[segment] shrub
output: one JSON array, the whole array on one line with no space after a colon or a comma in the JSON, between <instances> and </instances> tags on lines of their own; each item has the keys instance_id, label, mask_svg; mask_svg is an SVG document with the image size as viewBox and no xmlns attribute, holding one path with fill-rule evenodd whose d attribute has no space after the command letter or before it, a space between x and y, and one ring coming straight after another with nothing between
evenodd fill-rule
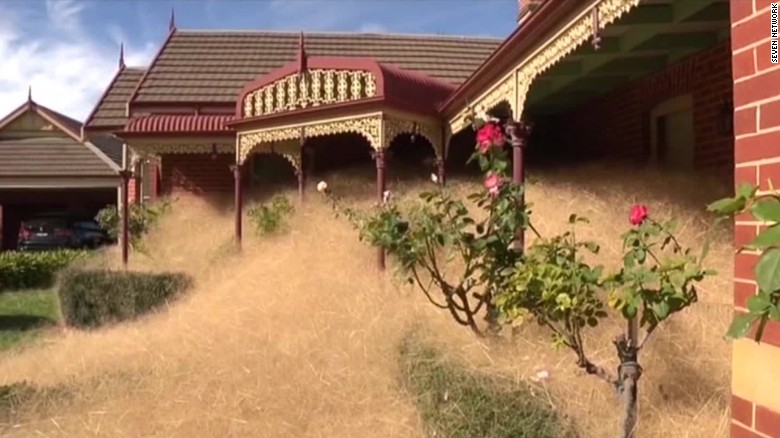
<instances>
[{"instance_id":1,"label":"shrub","mask_svg":"<svg viewBox=\"0 0 780 438\"><path fill-rule=\"evenodd\" d=\"M288 220L289 216L294 212L294 207L287 197L283 195L277 195L272 199L270 203L263 203L255 205L249 208L247 213L254 227L259 234L264 235L285 231L289 228Z\"/></svg>"},{"instance_id":2,"label":"shrub","mask_svg":"<svg viewBox=\"0 0 780 438\"><path fill-rule=\"evenodd\" d=\"M171 202L166 201L153 204L131 204L129 208L128 232L130 236L129 243L133 248L142 250L141 240L152 228L159 220L162 215L170 210ZM116 206L107 206L98 212L95 218L99 225L104 228L112 239L118 239L121 230L120 215Z\"/></svg>"},{"instance_id":3,"label":"shrub","mask_svg":"<svg viewBox=\"0 0 780 438\"><path fill-rule=\"evenodd\" d=\"M85 251L73 250L58 250L60 251L37 252L29 252L13 251L0 253L0 291L21 289L44 288L52 286L57 272L74 261L87 255Z\"/></svg>"},{"instance_id":4,"label":"shrub","mask_svg":"<svg viewBox=\"0 0 780 438\"><path fill-rule=\"evenodd\" d=\"M477 147L472 157L484 173L483 187L467 198L482 211L484 218L471 214L467 204L451 196L441 185L435 192L421 194L422 205L413 210L399 208L394 202L383 201L375 211L360 211L342 207L340 199L329 191L325 182L318 183L318 190L329 198L338 215L343 214L358 229L360 238L394 256L409 282L417 285L434 305L449 312L453 319L480 335L485 334L477 323L477 316L483 310L492 335L500 329L534 321L549 330L555 346L570 349L576 356L576 364L586 372L607 382L617 393L623 408L621 438L635 437L637 419L637 384L642 374L638 356L647 340L660 324L698 301L698 285L705 277L716 273L702 267L708 248L706 241L700 253L683 246L675 235L675 220L659 221L650 215L647 205L634 205L627 218L631 227L622 234L623 250L620 268L607 273L602 266L588 262L600 255L598 242L580 240L576 227L589 221L573 213L569 218L570 230L560 235L542 236L533 225L530 207L523 199L524 188L510 179L510 162L506 146L521 147L531 127L521 122L500 125L498 120L475 120ZM628 322L613 341L620 364L616 374L591 361L584 340L584 333L608 316L608 308ZM527 230L537 238L532 244L514 249L517 230ZM748 304L769 315L770 300L763 298ZM773 281L773 285L780 291L780 281ZM458 259L456 267L447 262Z\"/></svg>"},{"instance_id":5,"label":"shrub","mask_svg":"<svg viewBox=\"0 0 780 438\"><path fill-rule=\"evenodd\" d=\"M563 438L575 436L572 431L545 402L533 395L529 388L520 386L511 381L475 374L444 360L436 350L422 344L412 337L403 342L400 355L403 385L413 396L429 436L436 436L469 438L473 437L502 438L506 437Z\"/></svg>"},{"instance_id":6,"label":"shrub","mask_svg":"<svg viewBox=\"0 0 780 438\"><path fill-rule=\"evenodd\" d=\"M133 319L149 312L175 299L190 287L192 283L191 278L182 273L151 273L99 270L70 270L63 273L58 290L63 318L68 325L81 328L90 328Z\"/></svg>"}]
</instances>

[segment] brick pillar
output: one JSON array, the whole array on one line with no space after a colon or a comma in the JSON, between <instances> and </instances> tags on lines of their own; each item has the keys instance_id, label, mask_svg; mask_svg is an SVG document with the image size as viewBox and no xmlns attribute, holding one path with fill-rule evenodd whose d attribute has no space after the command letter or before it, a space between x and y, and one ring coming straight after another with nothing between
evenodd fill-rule
<instances>
[{"instance_id":1,"label":"brick pillar","mask_svg":"<svg viewBox=\"0 0 780 438\"><path fill-rule=\"evenodd\" d=\"M129 189L128 198L130 203L136 203L140 202L140 197L137 195L139 194L140 182L137 178L130 178L128 182L128 191Z\"/></svg>"},{"instance_id":2,"label":"brick pillar","mask_svg":"<svg viewBox=\"0 0 780 438\"><path fill-rule=\"evenodd\" d=\"M776 38L770 38L770 2L763 0L731 1L732 71L734 82L735 181L737 185L746 182L759 185L763 191L767 189L767 179L771 179L776 187L780 187L780 87L780 65L770 62L770 44ZM780 438L780 379L776 378L780 362L780 323L770 322L765 330L762 343L758 344L749 338L733 342L732 375L732 413L731 438ZM743 253L735 256L734 280L734 305L737 312L745 309L747 298L756 292L753 269L758 256L754 253ZM757 233L759 225L750 215L742 215L735 220L735 245L739 246L751 240Z\"/></svg>"}]
</instances>

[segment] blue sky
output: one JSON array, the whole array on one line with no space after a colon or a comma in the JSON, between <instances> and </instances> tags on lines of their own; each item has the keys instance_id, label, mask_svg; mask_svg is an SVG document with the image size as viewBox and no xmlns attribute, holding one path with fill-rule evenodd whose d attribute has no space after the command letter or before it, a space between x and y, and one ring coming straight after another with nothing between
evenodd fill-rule
<instances>
[{"instance_id":1,"label":"blue sky","mask_svg":"<svg viewBox=\"0 0 780 438\"><path fill-rule=\"evenodd\" d=\"M87 115L116 70L119 43L124 41L128 65L146 65L166 36L171 8L175 10L177 28L183 29L264 29L306 31L340 31L478 35L505 37L516 27L517 0L0 0L0 89L0 117L26 100L28 84L32 86L33 98L40 103L79 119Z\"/></svg>"}]
</instances>

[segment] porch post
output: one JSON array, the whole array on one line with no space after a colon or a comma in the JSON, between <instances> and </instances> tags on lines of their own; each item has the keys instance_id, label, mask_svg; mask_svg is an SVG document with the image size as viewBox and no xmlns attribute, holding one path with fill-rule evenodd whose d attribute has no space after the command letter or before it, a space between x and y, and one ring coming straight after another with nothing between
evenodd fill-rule
<instances>
[{"instance_id":1,"label":"porch post","mask_svg":"<svg viewBox=\"0 0 780 438\"><path fill-rule=\"evenodd\" d=\"M121 259L122 265L125 269L128 265L129 251L129 182L133 172L127 169L124 169L118 172L122 181L121 212Z\"/></svg>"},{"instance_id":2,"label":"porch post","mask_svg":"<svg viewBox=\"0 0 780 438\"><path fill-rule=\"evenodd\" d=\"M144 181L143 163L142 160L138 160L132 170L135 176L134 180L133 191L133 202L138 205L142 204L142 188Z\"/></svg>"},{"instance_id":3,"label":"porch post","mask_svg":"<svg viewBox=\"0 0 780 438\"><path fill-rule=\"evenodd\" d=\"M378 202L381 207L384 203L384 193L386 189L385 166L386 166L385 157L385 151L383 147L376 150L375 156L377 172L377 194ZM383 248L378 248L377 263L380 270L385 270L385 252Z\"/></svg>"},{"instance_id":4,"label":"porch post","mask_svg":"<svg viewBox=\"0 0 780 438\"><path fill-rule=\"evenodd\" d=\"M437 174L438 179L441 186L446 186L446 164L448 145L452 135L448 135L450 128L444 123L441 130L441 149L439 153L436 158Z\"/></svg>"},{"instance_id":5,"label":"porch post","mask_svg":"<svg viewBox=\"0 0 780 438\"><path fill-rule=\"evenodd\" d=\"M446 184L446 176L445 159L442 157L436 157L437 175L438 181L441 186L443 186Z\"/></svg>"},{"instance_id":6,"label":"porch post","mask_svg":"<svg viewBox=\"0 0 780 438\"><path fill-rule=\"evenodd\" d=\"M302 134L300 138L299 157L299 168L297 169L298 187L300 201L302 204L305 200L306 171L306 165L307 163L305 149L305 139Z\"/></svg>"},{"instance_id":7,"label":"porch post","mask_svg":"<svg viewBox=\"0 0 780 438\"><path fill-rule=\"evenodd\" d=\"M242 223L243 203L242 188L241 167L240 163L237 162L230 166L234 176L234 193L235 215L235 237L237 246L240 250L242 242Z\"/></svg>"},{"instance_id":8,"label":"porch post","mask_svg":"<svg viewBox=\"0 0 780 438\"><path fill-rule=\"evenodd\" d=\"M531 125L523 120L516 122L511 122L507 124L507 132L509 135L513 153L513 184L525 185L524 147L525 149L531 130ZM523 252L524 248L524 229L519 227L516 232L516 238L514 244L515 250ZM521 195L517 202L524 206L524 195Z\"/></svg>"}]
</instances>

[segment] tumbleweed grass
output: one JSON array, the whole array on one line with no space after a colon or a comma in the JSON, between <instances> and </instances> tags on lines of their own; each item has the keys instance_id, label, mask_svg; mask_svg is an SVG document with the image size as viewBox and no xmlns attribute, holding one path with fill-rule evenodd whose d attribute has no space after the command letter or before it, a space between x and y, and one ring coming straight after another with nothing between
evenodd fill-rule
<instances>
[{"instance_id":1,"label":"tumbleweed grass","mask_svg":"<svg viewBox=\"0 0 780 438\"><path fill-rule=\"evenodd\" d=\"M536 327L523 327L510 339L499 342L478 339L431 306L415 290L395 283L390 273L380 274L375 270L375 251L358 242L355 231L312 192L303 207L297 204L287 233L263 237L248 232L241 254L230 250L233 226L231 209L203 200L182 198L146 237L147 255L131 253L131 269L187 272L195 278L194 290L165 310L136 321L90 332L68 330L22 351L3 354L0 368L6 385L25 381L37 388L69 388L68 403L31 402L29 409L17 408L1 427L4 436L84 437L88 436L235 437L396 437L425 436L429 426L414 397L404 388L399 350L409 329L418 326L427 344L458 369L524 385L542 368L550 375L530 388L551 412L572 423L580 437L611 437L616 429L617 405L610 387L578 372L568 351L556 352ZM641 384L639 437L727 437L730 347L723 337L731 317L731 230L719 228L707 265L720 273L703 285L698 303L672 320L652 337L641 358L645 371ZM527 199L533 203L535 223L542 233L561 231L572 211L590 218L591 224L579 232L602 243L605 254L620 254L620 242L613 229L627 221L627 208L637 201L648 205L654 217L678 217L681 237L691 245L702 239L708 220L703 207L727 193L727 188L702 178L612 165L593 166L531 172ZM594 360L614 368L611 339L619 327L609 321L585 340ZM349 202L366 206L373 202L374 190L370 182L344 172L327 179L349 193ZM390 189L404 198L430 188L427 176L414 182L395 182ZM457 194L466 194L478 181L455 179L449 187ZM109 251L101 263L109 268L119 257ZM48 396L42 389L31 398Z\"/></svg>"}]
</instances>

